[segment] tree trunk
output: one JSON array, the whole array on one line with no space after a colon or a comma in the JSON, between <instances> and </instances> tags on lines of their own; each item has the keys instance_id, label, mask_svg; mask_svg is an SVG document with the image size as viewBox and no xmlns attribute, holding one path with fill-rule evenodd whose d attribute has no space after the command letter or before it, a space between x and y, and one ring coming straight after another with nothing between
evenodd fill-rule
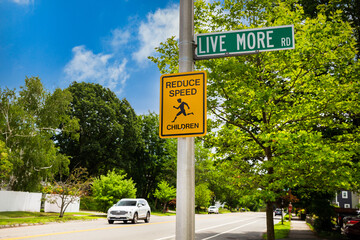
<instances>
[{"instance_id":1,"label":"tree trunk","mask_svg":"<svg viewBox=\"0 0 360 240\"><path fill-rule=\"evenodd\" d=\"M166 212L167 208L167 202L164 203L163 213L166 213L167 211Z\"/></svg>"},{"instance_id":2,"label":"tree trunk","mask_svg":"<svg viewBox=\"0 0 360 240\"><path fill-rule=\"evenodd\" d=\"M273 215L273 204L271 201L267 201L266 204L266 216L267 234L267 240L275 240L274 226ZM267 159L270 163L272 160L272 151L270 147L265 147L265 154L267 158ZM273 167L270 167L268 170L268 175L270 175L270 177L273 173ZM266 114L264 114L264 121L266 124ZM270 184L272 181L274 180L270 180Z\"/></svg>"},{"instance_id":3,"label":"tree trunk","mask_svg":"<svg viewBox=\"0 0 360 240\"><path fill-rule=\"evenodd\" d=\"M273 213L273 206L272 202L267 202L266 205L266 214L267 232L267 240L275 240L274 230Z\"/></svg>"},{"instance_id":4,"label":"tree trunk","mask_svg":"<svg viewBox=\"0 0 360 240\"><path fill-rule=\"evenodd\" d=\"M59 217L62 218L64 214L63 208L64 210L64 205L63 200L62 200L61 204Z\"/></svg>"}]
</instances>

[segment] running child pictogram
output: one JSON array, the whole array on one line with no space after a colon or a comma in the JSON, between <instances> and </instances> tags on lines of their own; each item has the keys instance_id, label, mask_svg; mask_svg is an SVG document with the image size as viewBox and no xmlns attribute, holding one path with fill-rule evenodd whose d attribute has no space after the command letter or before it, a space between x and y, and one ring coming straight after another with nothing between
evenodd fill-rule
<instances>
[{"instance_id":1,"label":"running child pictogram","mask_svg":"<svg viewBox=\"0 0 360 240\"><path fill-rule=\"evenodd\" d=\"M180 98L176 100L179 101L177 102L181 104L178 107L174 106L172 107L176 109L180 109L180 110L177 114L172 122L176 122L175 121L179 115L183 114L184 116L193 115L195 114L193 112L187 113L186 114L185 107L186 105L188 109L190 109L189 105L185 102L181 100L181 98Z\"/></svg>"}]
</instances>

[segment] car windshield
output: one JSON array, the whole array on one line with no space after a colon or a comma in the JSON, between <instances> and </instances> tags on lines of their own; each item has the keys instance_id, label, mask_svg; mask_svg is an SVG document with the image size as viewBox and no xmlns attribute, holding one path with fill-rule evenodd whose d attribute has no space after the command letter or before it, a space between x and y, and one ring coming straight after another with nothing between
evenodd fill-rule
<instances>
[{"instance_id":1,"label":"car windshield","mask_svg":"<svg viewBox=\"0 0 360 240\"><path fill-rule=\"evenodd\" d=\"M212 207L214 206L210 207L212 209L217 207Z\"/></svg>"},{"instance_id":2,"label":"car windshield","mask_svg":"<svg viewBox=\"0 0 360 240\"><path fill-rule=\"evenodd\" d=\"M130 200L123 200L125 201L120 201L115 205L120 206L136 206L136 202L138 201Z\"/></svg>"}]
</instances>

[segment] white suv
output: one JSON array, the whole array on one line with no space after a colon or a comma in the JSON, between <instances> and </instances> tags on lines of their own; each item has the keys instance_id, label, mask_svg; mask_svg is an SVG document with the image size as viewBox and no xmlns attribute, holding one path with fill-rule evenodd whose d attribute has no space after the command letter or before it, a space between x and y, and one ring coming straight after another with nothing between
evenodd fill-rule
<instances>
[{"instance_id":1,"label":"white suv","mask_svg":"<svg viewBox=\"0 0 360 240\"><path fill-rule=\"evenodd\" d=\"M108 223L113 225L114 221L122 221L127 224L127 221L132 221L132 223L136 224L139 219L140 219L144 220L147 224L150 220L150 215L151 211L150 207L145 199L139 199L122 199L116 204L108 210L107 215Z\"/></svg>"},{"instance_id":2,"label":"white suv","mask_svg":"<svg viewBox=\"0 0 360 240\"><path fill-rule=\"evenodd\" d=\"M208 214L214 213L215 214L219 214L219 209L215 206L210 206L208 209Z\"/></svg>"}]
</instances>

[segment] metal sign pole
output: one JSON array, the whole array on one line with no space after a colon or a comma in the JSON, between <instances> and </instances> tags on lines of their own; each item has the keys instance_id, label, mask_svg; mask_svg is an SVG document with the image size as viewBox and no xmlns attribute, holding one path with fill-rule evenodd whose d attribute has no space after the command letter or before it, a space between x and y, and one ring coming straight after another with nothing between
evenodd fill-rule
<instances>
[{"instance_id":1,"label":"metal sign pole","mask_svg":"<svg viewBox=\"0 0 360 240\"><path fill-rule=\"evenodd\" d=\"M194 137L188 137L186 138L178 138L177 155L177 186L176 209L176 240L195 240L195 174L194 141ZM193 4L193 0L180 0L180 22L179 45L179 72L189 72L193 71L193 25L194 21L193 12L194 11Z\"/></svg>"}]
</instances>

